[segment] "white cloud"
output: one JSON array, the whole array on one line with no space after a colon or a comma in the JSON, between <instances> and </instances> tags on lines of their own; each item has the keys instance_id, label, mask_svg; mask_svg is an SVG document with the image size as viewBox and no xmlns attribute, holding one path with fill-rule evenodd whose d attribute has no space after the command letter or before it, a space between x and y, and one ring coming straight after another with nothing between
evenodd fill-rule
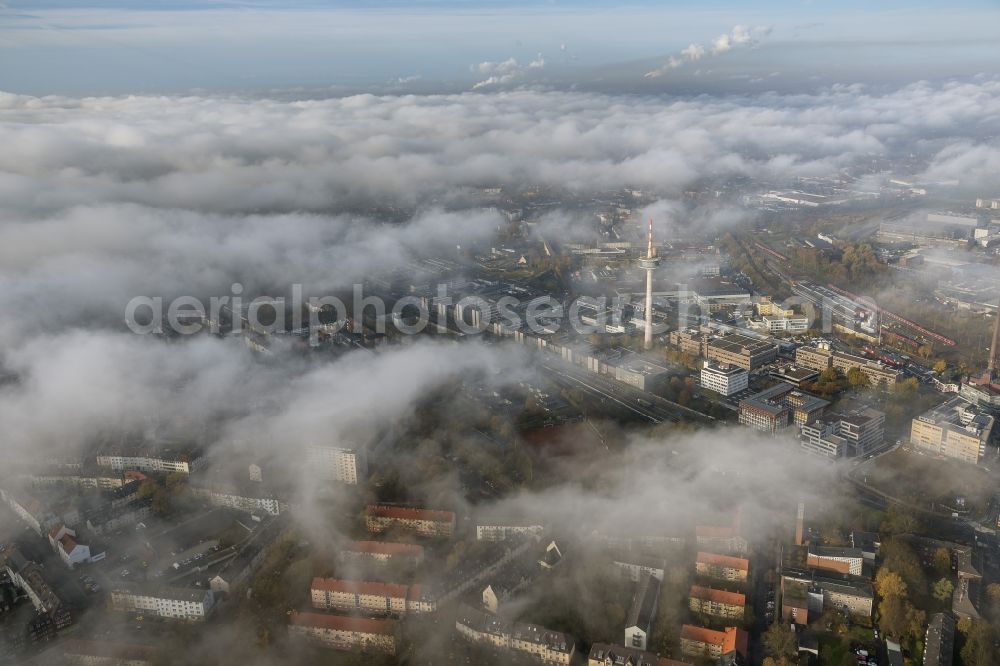
<instances>
[{"instance_id":1,"label":"white cloud","mask_svg":"<svg viewBox=\"0 0 1000 666\"><path fill-rule=\"evenodd\" d=\"M522 78L530 71L543 69L545 65L545 60L540 52L536 58L526 65L521 65L514 57L498 62L486 61L472 67L474 71L487 77L473 85L474 90L512 83Z\"/></svg>"}]
</instances>

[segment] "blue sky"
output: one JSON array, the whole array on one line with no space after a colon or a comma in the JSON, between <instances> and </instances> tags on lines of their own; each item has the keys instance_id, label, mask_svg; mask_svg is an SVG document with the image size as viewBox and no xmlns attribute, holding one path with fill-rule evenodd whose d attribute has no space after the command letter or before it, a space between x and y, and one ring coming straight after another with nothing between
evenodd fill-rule
<instances>
[{"instance_id":1,"label":"blue sky","mask_svg":"<svg viewBox=\"0 0 1000 666\"><path fill-rule=\"evenodd\" d=\"M490 77L478 64L516 60L511 78L497 86L537 83L555 86L617 86L642 90L655 85L725 86L725 80L774 79L800 83L821 77L823 83L859 81L879 74L900 79L947 77L987 71L1000 59L1000 43L994 30L1000 15L997 2L924 3L869 2L634 2L623 6L607 2L325 2L304 0L243 2L149 1L0 0L0 90L31 93L109 93L214 89L229 90L310 87L352 90L385 88L423 91L466 89ZM739 26L770 29L755 35L751 45L667 69L659 82L644 81L642 76L693 43L705 46L711 56L713 40Z\"/></svg>"}]
</instances>

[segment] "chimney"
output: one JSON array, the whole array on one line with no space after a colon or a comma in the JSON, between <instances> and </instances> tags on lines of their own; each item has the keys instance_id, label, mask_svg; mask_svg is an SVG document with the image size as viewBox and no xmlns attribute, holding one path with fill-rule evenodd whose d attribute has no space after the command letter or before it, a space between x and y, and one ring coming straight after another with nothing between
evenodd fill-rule
<instances>
[{"instance_id":1,"label":"chimney","mask_svg":"<svg viewBox=\"0 0 1000 666\"><path fill-rule=\"evenodd\" d=\"M800 546L803 544L804 518L805 506L804 502L799 502L797 508L797 512L795 530L795 545Z\"/></svg>"}]
</instances>

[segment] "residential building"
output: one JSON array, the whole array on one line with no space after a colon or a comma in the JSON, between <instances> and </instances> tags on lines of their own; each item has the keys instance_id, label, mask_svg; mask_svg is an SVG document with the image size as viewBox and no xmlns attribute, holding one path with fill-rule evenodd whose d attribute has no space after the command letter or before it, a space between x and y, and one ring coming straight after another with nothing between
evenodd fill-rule
<instances>
[{"instance_id":1,"label":"residential building","mask_svg":"<svg viewBox=\"0 0 1000 666\"><path fill-rule=\"evenodd\" d=\"M455 625L459 635L467 640L492 646L499 649L530 657L544 664L563 665L570 664L575 653L575 639L567 634L550 630L536 625L509 622L499 617L462 604L457 612Z\"/></svg>"},{"instance_id":2,"label":"residential building","mask_svg":"<svg viewBox=\"0 0 1000 666\"><path fill-rule=\"evenodd\" d=\"M698 574L727 580L740 581L746 581L749 569L749 561L744 558L705 552L698 552L696 558L696 570Z\"/></svg>"},{"instance_id":3,"label":"residential building","mask_svg":"<svg viewBox=\"0 0 1000 666\"><path fill-rule=\"evenodd\" d=\"M388 562L392 560L405 560L416 564L423 561L424 549L421 545L396 542L370 541L349 541L340 551L340 555L343 560L369 560L379 562Z\"/></svg>"},{"instance_id":4,"label":"residential building","mask_svg":"<svg viewBox=\"0 0 1000 666\"><path fill-rule=\"evenodd\" d=\"M647 574L663 582L667 563L664 558L646 557L626 552L613 557L613 565L626 574L632 582L639 582L642 576Z\"/></svg>"},{"instance_id":5,"label":"residential building","mask_svg":"<svg viewBox=\"0 0 1000 666\"><path fill-rule=\"evenodd\" d=\"M527 521L518 522L496 521L479 521L476 526L476 538L480 541L498 542L526 536L540 536L544 531L544 527L539 524L532 524Z\"/></svg>"},{"instance_id":6,"label":"residential building","mask_svg":"<svg viewBox=\"0 0 1000 666\"><path fill-rule=\"evenodd\" d=\"M680 640L681 652L685 655L696 658L700 657L707 653L713 659L718 660L727 665L734 664L747 657L748 633L736 627L726 627L724 631L717 631L685 624L681 627Z\"/></svg>"},{"instance_id":7,"label":"residential building","mask_svg":"<svg viewBox=\"0 0 1000 666\"><path fill-rule=\"evenodd\" d=\"M741 333L732 332L727 334L710 338L705 345L705 355L708 359L743 368L748 371L752 371L776 360L778 353L778 346L769 340L763 340Z\"/></svg>"},{"instance_id":8,"label":"residential building","mask_svg":"<svg viewBox=\"0 0 1000 666\"><path fill-rule=\"evenodd\" d=\"M90 546L79 542L76 531L62 524L60 524L50 529L48 533L48 538L50 545L56 552L64 563L71 569L80 564L103 560L105 556L103 549L98 549L92 554Z\"/></svg>"},{"instance_id":9,"label":"residential building","mask_svg":"<svg viewBox=\"0 0 1000 666\"><path fill-rule=\"evenodd\" d=\"M696 542L699 550L740 556L746 556L749 551L749 542L742 534L742 509L738 507L734 510L731 522L726 525L698 525L695 529Z\"/></svg>"},{"instance_id":10,"label":"residential building","mask_svg":"<svg viewBox=\"0 0 1000 666\"><path fill-rule=\"evenodd\" d=\"M311 586L312 607L325 610L360 611L371 613L402 615L406 613L408 589L406 585L324 578L313 578Z\"/></svg>"},{"instance_id":11,"label":"residential building","mask_svg":"<svg viewBox=\"0 0 1000 666\"><path fill-rule=\"evenodd\" d=\"M375 504L368 504L365 511L366 526L368 530L374 533L380 533L391 527L398 527L414 532L423 536L440 537L451 537L454 533L456 518L454 512Z\"/></svg>"},{"instance_id":12,"label":"residential building","mask_svg":"<svg viewBox=\"0 0 1000 666\"><path fill-rule=\"evenodd\" d=\"M283 506L287 509L287 505L270 492L261 483L249 481L243 484L226 483L216 479L192 479L189 486L192 495L214 506L227 507L255 514L263 513L273 516L280 515Z\"/></svg>"},{"instance_id":13,"label":"residential building","mask_svg":"<svg viewBox=\"0 0 1000 666\"><path fill-rule=\"evenodd\" d=\"M693 612L742 621L744 617L746 600L744 594L695 585L690 588L689 599L689 607Z\"/></svg>"},{"instance_id":14,"label":"residential building","mask_svg":"<svg viewBox=\"0 0 1000 666\"><path fill-rule=\"evenodd\" d=\"M641 650L645 650L649 642L660 593L661 581L647 573L643 575L640 579L627 616L625 626L625 645Z\"/></svg>"},{"instance_id":15,"label":"residential building","mask_svg":"<svg viewBox=\"0 0 1000 666\"><path fill-rule=\"evenodd\" d=\"M587 666L691 666L685 662L663 658L656 654L638 649L603 643L593 643L587 661Z\"/></svg>"},{"instance_id":16,"label":"residential building","mask_svg":"<svg viewBox=\"0 0 1000 666\"><path fill-rule=\"evenodd\" d=\"M136 470L144 472L165 473L178 472L188 474L194 469L199 469L203 462L194 452L175 452L168 449L151 450L131 449L112 449L97 455L96 460L97 465L117 471Z\"/></svg>"},{"instance_id":17,"label":"residential building","mask_svg":"<svg viewBox=\"0 0 1000 666\"><path fill-rule=\"evenodd\" d=\"M859 616L870 617L873 609L874 596L871 582L863 578L825 571L825 575L816 570L798 572L790 571L783 576L782 589L794 588L798 585L804 585L806 590L808 612L818 614L829 608L836 608Z\"/></svg>"},{"instance_id":18,"label":"residential building","mask_svg":"<svg viewBox=\"0 0 1000 666\"><path fill-rule=\"evenodd\" d=\"M863 575L864 555L861 549L817 546L810 545L807 557L807 567L825 569L838 573L859 576Z\"/></svg>"},{"instance_id":19,"label":"residential building","mask_svg":"<svg viewBox=\"0 0 1000 666\"><path fill-rule=\"evenodd\" d=\"M923 660L924 666L949 666L953 663L954 639L956 624L954 619L943 613L936 613L931 617L925 637Z\"/></svg>"},{"instance_id":20,"label":"residential building","mask_svg":"<svg viewBox=\"0 0 1000 666\"><path fill-rule=\"evenodd\" d=\"M913 419L911 425L910 443L917 449L940 456L958 459L977 465L985 456L986 448L995 420L993 416L960 397L955 397Z\"/></svg>"},{"instance_id":21,"label":"residential building","mask_svg":"<svg viewBox=\"0 0 1000 666\"><path fill-rule=\"evenodd\" d=\"M373 619L306 612L292 612L289 622L289 634L303 638L321 646L341 650L358 650L392 655L396 653L398 626L396 621L380 619Z\"/></svg>"},{"instance_id":22,"label":"residential building","mask_svg":"<svg viewBox=\"0 0 1000 666\"><path fill-rule=\"evenodd\" d=\"M366 448L362 446L340 446L311 444L306 448L306 459L310 472L316 474L322 479L355 485L367 476L367 455Z\"/></svg>"},{"instance_id":23,"label":"residential building","mask_svg":"<svg viewBox=\"0 0 1000 666\"><path fill-rule=\"evenodd\" d=\"M121 583L110 591L111 610L148 614L168 619L198 622L205 620L214 604L214 594L211 589L164 586L150 586L127 583Z\"/></svg>"},{"instance_id":24,"label":"residential building","mask_svg":"<svg viewBox=\"0 0 1000 666\"><path fill-rule=\"evenodd\" d=\"M748 373L744 368L705 360L701 370L700 379L701 387L728 396L748 388Z\"/></svg>"}]
</instances>

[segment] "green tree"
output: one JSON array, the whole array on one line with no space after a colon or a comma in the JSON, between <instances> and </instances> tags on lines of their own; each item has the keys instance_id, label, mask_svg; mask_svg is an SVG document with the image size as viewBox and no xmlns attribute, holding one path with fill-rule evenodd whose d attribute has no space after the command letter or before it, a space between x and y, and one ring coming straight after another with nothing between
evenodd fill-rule
<instances>
[{"instance_id":1,"label":"green tree","mask_svg":"<svg viewBox=\"0 0 1000 666\"><path fill-rule=\"evenodd\" d=\"M868 377L863 373L859 367L853 367L848 370L847 377L849 385L856 388L861 387L866 387L870 385Z\"/></svg>"},{"instance_id":2,"label":"green tree","mask_svg":"<svg viewBox=\"0 0 1000 666\"><path fill-rule=\"evenodd\" d=\"M932 596L943 603L950 599L954 590L954 584L947 578L941 578L932 586Z\"/></svg>"},{"instance_id":3,"label":"green tree","mask_svg":"<svg viewBox=\"0 0 1000 666\"><path fill-rule=\"evenodd\" d=\"M949 550L943 547L939 547L933 552L932 559L933 565L938 574L942 576L948 576L951 571L951 558Z\"/></svg>"},{"instance_id":4,"label":"green tree","mask_svg":"<svg viewBox=\"0 0 1000 666\"><path fill-rule=\"evenodd\" d=\"M829 383L833 383L839 381L839 371L835 368L831 368L824 369L820 374L818 379L822 382Z\"/></svg>"}]
</instances>

